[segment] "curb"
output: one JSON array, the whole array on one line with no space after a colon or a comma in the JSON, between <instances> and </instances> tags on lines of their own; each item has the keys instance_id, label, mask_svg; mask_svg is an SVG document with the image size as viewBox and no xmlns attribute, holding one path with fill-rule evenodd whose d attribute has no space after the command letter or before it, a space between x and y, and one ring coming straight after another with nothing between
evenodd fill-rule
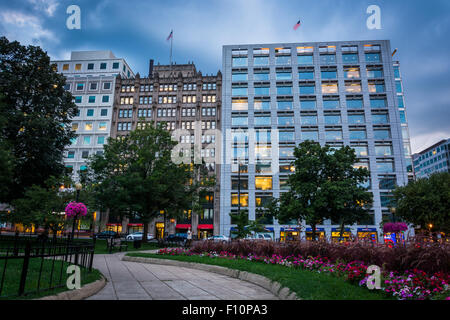
<instances>
[{"instance_id":1,"label":"curb","mask_svg":"<svg viewBox=\"0 0 450 320\"><path fill-rule=\"evenodd\" d=\"M37 300L82 300L91 296L97 293L106 286L106 280L102 275L102 278L92 283L90 283L77 290L71 290L59 293L58 295L48 296L36 299Z\"/></svg>"},{"instance_id":2,"label":"curb","mask_svg":"<svg viewBox=\"0 0 450 320\"><path fill-rule=\"evenodd\" d=\"M123 256L122 261L156 264L161 265L166 265L183 267L216 273L249 282L259 286L269 291L276 296L283 300L302 300L297 297L295 292L292 292L288 287L282 287L280 283L271 280L265 277L260 275L219 266L191 262L154 258L135 257L129 256Z\"/></svg>"}]
</instances>

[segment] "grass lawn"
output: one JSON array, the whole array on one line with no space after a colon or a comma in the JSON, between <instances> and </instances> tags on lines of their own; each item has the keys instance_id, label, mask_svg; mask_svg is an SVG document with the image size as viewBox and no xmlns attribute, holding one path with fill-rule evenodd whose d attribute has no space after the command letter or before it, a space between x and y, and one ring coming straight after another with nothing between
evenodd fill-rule
<instances>
[{"instance_id":1,"label":"grass lawn","mask_svg":"<svg viewBox=\"0 0 450 320\"><path fill-rule=\"evenodd\" d=\"M278 282L283 286L288 288L296 293L299 298L307 300L387 300L391 298L385 296L382 292L369 290L347 282L340 278L325 274L304 270L291 268L279 265L272 265L238 259L236 260L221 258L214 258L194 256L176 256L141 253L128 253L129 256L145 257L176 260L216 265L238 270L245 271L261 275Z\"/></svg>"},{"instance_id":2,"label":"grass lawn","mask_svg":"<svg viewBox=\"0 0 450 320\"><path fill-rule=\"evenodd\" d=\"M135 249L133 245L133 241L129 241L128 244L128 249L125 251L130 252L137 251L152 250L161 248L158 244L157 242L143 243L142 244L140 248L136 249ZM96 242L95 250L95 254L107 254L110 252L109 251L107 247L107 241L102 239L97 239ZM113 249L113 253L119 252L118 249ZM162 247L168 247L168 245L166 245ZM174 245L174 247L180 247L175 245ZM124 251L123 248L122 251Z\"/></svg>"},{"instance_id":3,"label":"grass lawn","mask_svg":"<svg viewBox=\"0 0 450 320\"><path fill-rule=\"evenodd\" d=\"M25 289L25 293L31 293L21 297L17 297L20 279L22 269L23 259L8 259L4 280L3 288L0 299L32 299L55 294L68 290L66 286L67 277L69 276L66 272L67 268L70 264L60 260L55 260L36 258L30 258ZM94 269L90 273L86 268L81 268L81 286L101 279L101 274L98 270ZM38 287L39 277L39 271L41 267L42 260L42 272L40 282L40 292L34 293ZM0 276L4 270L4 260L0 260ZM61 288L50 290L46 290L50 285L51 282L51 286L61 285Z\"/></svg>"}]
</instances>

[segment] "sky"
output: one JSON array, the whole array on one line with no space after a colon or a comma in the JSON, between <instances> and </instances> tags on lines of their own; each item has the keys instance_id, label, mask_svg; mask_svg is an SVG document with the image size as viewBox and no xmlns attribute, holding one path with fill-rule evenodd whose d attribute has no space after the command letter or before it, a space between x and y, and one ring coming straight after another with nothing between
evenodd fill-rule
<instances>
[{"instance_id":1,"label":"sky","mask_svg":"<svg viewBox=\"0 0 450 320\"><path fill-rule=\"evenodd\" d=\"M61 0L0 0L0 35L26 44L40 45L53 60L70 59L70 51L89 50L111 50L116 56L126 60L134 72L147 76L149 59L165 64L169 63L170 43L166 39L173 29L173 61L180 63L194 62L198 70L205 74L216 74L222 67L222 45L233 44L359 40L374 40L387 39L391 41L391 47L399 49L394 58L400 61L411 140L412 151L417 152L442 139L450 138L450 15L450 0L390 0L384 1L368 0L144 0ZM70 15L66 11L71 4L79 5L81 12L81 29L69 30L65 24ZM366 23L370 15L366 9L371 5L380 6L381 29L368 29ZM293 26L300 19L303 25L295 31Z\"/></svg>"}]
</instances>

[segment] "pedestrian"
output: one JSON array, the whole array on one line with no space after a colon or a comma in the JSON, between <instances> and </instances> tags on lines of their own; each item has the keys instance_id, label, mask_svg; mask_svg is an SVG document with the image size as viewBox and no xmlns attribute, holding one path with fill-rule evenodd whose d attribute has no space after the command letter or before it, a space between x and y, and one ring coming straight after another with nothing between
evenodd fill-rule
<instances>
[{"instance_id":1,"label":"pedestrian","mask_svg":"<svg viewBox=\"0 0 450 320\"><path fill-rule=\"evenodd\" d=\"M190 227L187 232L187 238L186 242L185 247L190 247L192 239L192 233Z\"/></svg>"}]
</instances>

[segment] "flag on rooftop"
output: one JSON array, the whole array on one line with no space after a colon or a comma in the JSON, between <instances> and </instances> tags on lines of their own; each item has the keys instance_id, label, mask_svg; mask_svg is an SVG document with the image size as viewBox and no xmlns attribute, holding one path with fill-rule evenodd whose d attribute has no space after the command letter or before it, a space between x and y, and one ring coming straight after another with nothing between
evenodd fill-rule
<instances>
[{"instance_id":1,"label":"flag on rooftop","mask_svg":"<svg viewBox=\"0 0 450 320\"><path fill-rule=\"evenodd\" d=\"M172 29L169 35L166 40L168 41L169 40L173 37L173 31Z\"/></svg>"},{"instance_id":2,"label":"flag on rooftop","mask_svg":"<svg viewBox=\"0 0 450 320\"><path fill-rule=\"evenodd\" d=\"M296 30L300 27L301 23L300 19L294 26L293 29Z\"/></svg>"}]
</instances>

